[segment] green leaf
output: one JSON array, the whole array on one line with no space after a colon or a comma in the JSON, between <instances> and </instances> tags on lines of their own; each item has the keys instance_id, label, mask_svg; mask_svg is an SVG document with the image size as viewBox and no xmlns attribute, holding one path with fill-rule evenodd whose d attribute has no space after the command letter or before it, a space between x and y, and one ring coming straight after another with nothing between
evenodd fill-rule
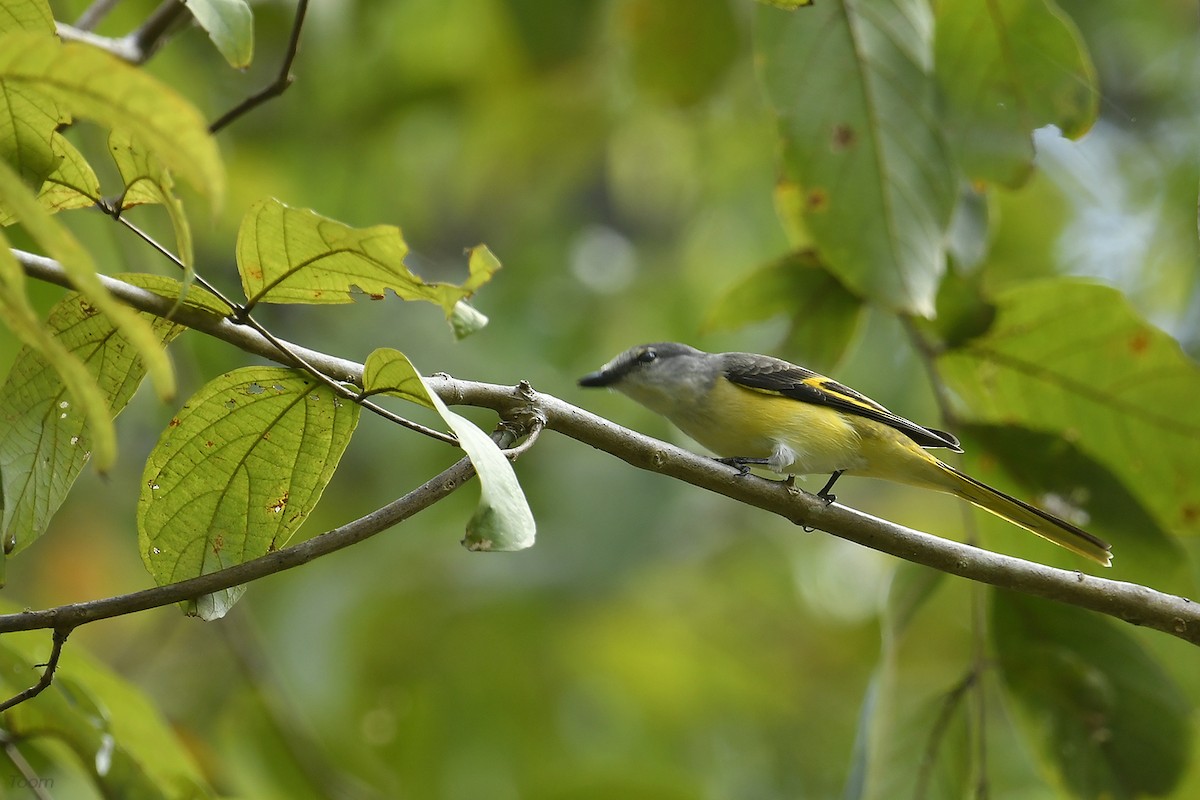
<instances>
[{"instance_id":1,"label":"green leaf","mask_svg":"<svg viewBox=\"0 0 1200 800\"><path fill-rule=\"evenodd\" d=\"M160 160L142 147L123 131L114 130L110 135L108 143L109 149L121 176L125 189L119 203L122 210L141 204L160 204L166 209L175 234L177 254L184 268L184 295L195 279L195 262L193 241L189 225L181 201L174 191L174 181Z\"/></svg>"},{"instance_id":2,"label":"green leaf","mask_svg":"<svg viewBox=\"0 0 1200 800\"><path fill-rule=\"evenodd\" d=\"M358 421L360 406L337 397L331 389L296 371L282 368L246 367L216 377L195 394L171 422L146 463L138 509L139 547L146 567L160 585L202 575L261 556L283 547L315 506L341 458ZM222 617L246 589L237 586L184 605L186 611L210 620Z\"/></svg>"},{"instance_id":3,"label":"green leaf","mask_svg":"<svg viewBox=\"0 0 1200 800\"><path fill-rule=\"evenodd\" d=\"M1060 436L1009 425L962 424L958 429L969 453L982 452L981 463L970 470L973 476L992 484L1016 483L1018 495L1071 521L1112 543L1115 555L1113 578L1151 585L1159 590L1191 595L1195 588L1185 550L1117 476L1080 450L1079 445ZM1076 558L1002 523L988 529L991 536L1005 536L999 551L1030 557L1034 560L1078 567ZM998 468L1004 471L1003 476L990 473Z\"/></svg>"},{"instance_id":4,"label":"green leaf","mask_svg":"<svg viewBox=\"0 0 1200 800\"><path fill-rule=\"evenodd\" d=\"M1091 612L998 590L994 594L992 630L1002 675L1011 692L1024 707L1046 755L1054 762L1073 797L1130 797L1167 794L1179 780L1191 756L1191 701L1161 665L1115 623Z\"/></svg>"},{"instance_id":5,"label":"green leaf","mask_svg":"<svg viewBox=\"0 0 1200 800\"><path fill-rule=\"evenodd\" d=\"M763 4L787 10L791 10L813 4L813 0L758 0Z\"/></svg>"},{"instance_id":6,"label":"green leaf","mask_svg":"<svg viewBox=\"0 0 1200 800\"><path fill-rule=\"evenodd\" d=\"M385 393L395 395L436 410L459 439L460 445L470 458L478 474L481 486L480 503L468 525L463 543L468 549L476 551L513 551L528 548L534 544L536 528L532 513L509 461L492 439L470 421L450 410L417 372L402 352L382 347L371 353L365 364L363 382L365 394Z\"/></svg>"},{"instance_id":7,"label":"green leaf","mask_svg":"<svg viewBox=\"0 0 1200 800\"><path fill-rule=\"evenodd\" d=\"M1061 437L1116 476L1165 528L1179 534L1200 534L1200 447L1200 407L1194 401L1200 394L1200 371L1175 340L1139 317L1118 290L1069 279L1034 282L996 296L997 318L985 335L973 338L938 358L939 367L952 393L960 402L959 418L980 423L1015 425Z\"/></svg>"},{"instance_id":8,"label":"green leaf","mask_svg":"<svg viewBox=\"0 0 1200 800\"><path fill-rule=\"evenodd\" d=\"M91 46L75 43L62 44L54 37L31 33L12 33L0 37L0 97L19 98L0 118L19 120L18 129L33 127L36 147L50 155L50 131L67 118L64 113L87 118L111 129L126 129L153 152L172 171L218 205L223 194L224 175L217 147L200 112L179 94L145 72ZM0 128L0 154L11 148L12 131Z\"/></svg>"},{"instance_id":9,"label":"green leaf","mask_svg":"<svg viewBox=\"0 0 1200 800\"><path fill-rule=\"evenodd\" d=\"M1096 119L1100 94L1095 72L1079 32L1062 12L1046 0L1012 0L1002 3L982 3L977 0L940 0L936 5L936 66L947 138L968 177L1016 188L1027 179L1033 167L1032 130L1053 123L1072 139L1083 135Z\"/></svg>"},{"instance_id":10,"label":"green leaf","mask_svg":"<svg viewBox=\"0 0 1200 800\"><path fill-rule=\"evenodd\" d=\"M0 35L16 31L28 31L52 33L56 30L52 11L46 0L5 0L0 5Z\"/></svg>"},{"instance_id":11,"label":"green leaf","mask_svg":"<svg viewBox=\"0 0 1200 800\"><path fill-rule=\"evenodd\" d=\"M31 744L60 742L69 747L102 796L128 798L200 798L214 795L184 744L145 695L84 652L77 642L66 647L53 683L37 697L11 708L0 717L0 725L10 737ZM0 645L0 690L6 698L36 683L50 650L48 631L6 633ZM21 609L4 603L4 613L16 613Z\"/></svg>"},{"instance_id":12,"label":"green leaf","mask_svg":"<svg viewBox=\"0 0 1200 800\"><path fill-rule=\"evenodd\" d=\"M0 418L6 422L0 429L0 496L4 497L0 535L8 550L17 553L42 534L96 448L95 424L91 418L71 410L73 395L54 364L65 359L79 363L100 394L96 402L103 407L104 435L109 435L110 423L124 408L145 375L145 368L126 338L84 297L73 292L53 307L43 331L61 352L46 353L37 346L26 346L19 353L0 391ZM180 282L161 275L122 275L120 279L167 297L179 297ZM163 345L185 330L182 326L145 314ZM219 301L201 289L189 294L189 306L221 309Z\"/></svg>"},{"instance_id":13,"label":"green leaf","mask_svg":"<svg viewBox=\"0 0 1200 800\"><path fill-rule=\"evenodd\" d=\"M124 334L146 364L147 370L160 397L169 398L175 391L174 376L169 359L158 338L147 321L130 308L114 299L100 281L95 265L89 253L60 222L38 203L11 169L0 160L0 192L27 232L54 258L59 261L74 285L100 311L110 317L117 328ZM102 451L97 444L97 468L103 470L109 465L113 452Z\"/></svg>"},{"instance_id":14,"label":"green leaf","mask_svg":"<svg viewBox=\"0 0 1200 800\"><path fill-rule=\"evenodd\" d=\"M715 91L738 55L737 21L729 0L626 0L618 5L620 13L617 18L622 27L623 41L627 43L630 66L634 83L642 92L656 99L683 106L695 104Z\"/></svg>"},{"instance_id":15,"label":"green leaf","mask_svg":"<svg viewBox=\"0 0 1200 800\"><path fill-rule=\"evenodd\" d=\"M398 227L384 226L356 229L308 210L294 209L274 199L264 199L251 208L242 223L237 242L237 261L249 307L261 302L322 304L351 302L364 293L373 299L382 299L389 289L403 300L424 300L440 305L449 320L458 302L471 296L501 265L484 245L472 249L469 260L470 276L462 285L422 281L403 264L408 248Z\"/></svg>"},{"instance_id":16,"label":"green leaf","mask_svg":"<svg viewBox=\"0 0 1200 800\"><path fill-rule=\"evenodd\" d=\"M710 329L731 329L785 315L791 319L782 354L795 358L811 368L821 372L832 372L856 336L865 310L861 302L825 269L818 256L813 251L796 251L776 260L747 275L723 294L708 316L706 327Z\"/></svg>"},{"instance_id":17,"label":"green leaf","mask_svg":"<svg viewBox=\"0 0 1200 800\"><path fill-rule=\"evenodd\" d=\"M0 233L0 312L0 318L27 348L42 355L52 371L66 388L71 400L57 400L57 409L43 409L59 415L60 420L83 417L91 433L91 450L99 470L104 470L115 461L117 446L115 431L101 390L81 362L43 326L26 295L24 271L11 253L7 239ZM20 480L20 470L32 467L19 461L9 464L6 453L0 467L3 471L0 480L6 502L11 482ZM16 531L9 528L7 522L9 510L6 506L4 512L6 524L2 549L8 553L18 546ZM21 391L30 377L13 372L10 381L15 377L14 391ZM0 406L4 411L18 411L21 403L14 401L14 407ZM8 433L19 435L19 423L15 423ZM36 420L28 420L23 424L37 426ZM29 398L29 402L37 402L39 398Z\"/></svg>"},{"instance_id":18,"label":"green leaf","mask_svg":"<svg viewBox=\"0 0 1200 800\"><path fill-rule=\"evenodd\" d=\"M183 0L196 20L207 33L218 50L232 67L243 70L252 62L254 41L253 30L253 14L246 0Z\"/></svg>"},{"instance_id":19,"label":"green leaf","mask_svg":"<svg viewBox=\"0 0 1200 800\"><path fill-rule=\"evenodd\" d=\"M756 53L765 90L780 122L785 181L798 201L784 223L802 228L826 265L851 291L889 309L932 316L938 282L944 268L946 236L957 187L948 151L935 124L935 90L932 78L933 20L926 4L897 0L885 0L864 4L833 0L793 13L760 5L756 10Z\"/></svg>"}]
</instances>

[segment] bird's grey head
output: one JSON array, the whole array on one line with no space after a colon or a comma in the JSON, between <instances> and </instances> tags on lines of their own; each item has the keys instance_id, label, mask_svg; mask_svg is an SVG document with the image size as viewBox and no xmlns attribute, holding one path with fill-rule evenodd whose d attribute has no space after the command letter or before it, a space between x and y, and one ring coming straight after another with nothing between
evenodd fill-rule
<instances>
[{"instance_id":1,"label":"bird's grey head","mask_svg":"<svg viewBox=\"0 0 1200 800\"><path fill-rule=\"evenodd\" d=\"M706 395L719 374L719 357L679 343L666 342L639 345L620 354L598 370L582 377L578 383L585 387L609 387L619 391L656 412L669 416L682 404L690 403Z\"/></svg>"}]
</instances>

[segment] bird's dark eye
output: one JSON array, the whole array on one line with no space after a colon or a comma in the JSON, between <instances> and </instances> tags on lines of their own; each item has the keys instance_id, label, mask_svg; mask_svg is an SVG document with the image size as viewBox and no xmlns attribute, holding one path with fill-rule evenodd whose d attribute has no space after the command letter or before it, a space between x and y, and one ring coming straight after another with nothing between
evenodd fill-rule
<instances>
[{"instance_id":1,"label":"bird's dark eye","mask_svg":"<svg viewBox=\"0 0 1200 800\"><path fill-rule=\"evenodd\" d=\"M653 362L657 357L657 352L652 348L647 348L638 354L637 361L640 363L647 364Z\"/></svg>"}]
</instances>

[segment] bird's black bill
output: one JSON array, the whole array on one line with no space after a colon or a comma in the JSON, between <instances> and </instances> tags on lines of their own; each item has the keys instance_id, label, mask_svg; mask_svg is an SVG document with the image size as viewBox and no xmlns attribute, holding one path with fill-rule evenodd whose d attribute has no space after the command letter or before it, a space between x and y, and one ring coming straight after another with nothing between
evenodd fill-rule
<instances>
[{"instance_id":1,"label":"bird's black bill","mask_svg":"<svg viewBox=\"0 0 1200 800\"><path fill-rule=\"evenodd\" d=\"M585 387L604 387L609 385L614 382L618 375L615 371L609 371L602 370L590 373L577 380L579 385Z\"/></svg>"}]
</instances>

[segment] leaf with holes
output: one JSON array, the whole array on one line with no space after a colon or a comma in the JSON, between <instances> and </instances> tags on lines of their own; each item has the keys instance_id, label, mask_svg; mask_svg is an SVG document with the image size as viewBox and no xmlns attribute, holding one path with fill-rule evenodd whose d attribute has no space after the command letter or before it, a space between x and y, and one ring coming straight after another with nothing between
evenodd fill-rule
<instances>
[{"instance_id":1,"label":"leaf with holes","mask_svg":"<svg viewBox=\"0 0 1200 800\"><path fill-rule=\"evenodd\" d=\"M389 289L403 300L424 300L441 306L448 319L454 319L456 304L468 298L501 267L486 246L473 247L469 260L469 276L462 285L423 281L403 264L408 248L399 229L391 225L357 229L307 210L292 208L276 200L268 198L256 204L245 216L237 240L237 261L249 307L261 302L321 304L351 302L365 294L373 299L382 299Z\"/></svg>"},{"instance_id":2,"label":"leaf with holes","mask_svg":"<svg viewBox=\"0 0 1200 800\"><path fill-rule=\"evenodd\" d=\"M949 153L935 120L936 87L932 78L934 21L927 4L901 0L860 3L832 0L791 12L760 5L756 10L756 53L766 93L777 115L783 147L783 175L797 201L785 220L802 229L829 268L851 291L884 307L931 317L939 279L944 269L946 240L957 188Z\"/></svg>"},{"instance_id":3,"label":"leaf with holes","mask_svg":"<svg viewBox=\"0 0 1200 800\"><path fill-rule=\"evenodd\" d=\"M284 368L250 367L232 371L213 380L193 396L169 425L146 463L138 508L139 546L145 565L160 585L195 577L256 558L283 547L317 503L342 456L359 419L359 405L344 400L309 376ZM185 604L185 611L211 620L222 617L244 592L245 587L235 587Z\"/></svg>"},{"instance_id":4,"label":"leaf with holes","mask_svg":"<svg viewBox=\"0 0 1200 800\"><path fill-rule=\"evenodd\" d=\"M365 392L392 394L436 410L459 439L460 445L470 458L480 479L481 489L480 503L468 525L463 544L472 551L514 551L531 547L535 540L536 525L527 501L508 459L490 437L467 419L450 410L418 373L403 353L393 349L383 348L372 352L365 364L363 382Z\"/></svg>"},{"instance_id":5,"label":"leaf with holes","mask_svg":"<svg viewBox=\"0 0 1200 800\"><path fill-rule=\"evenodd\" d=\"M0 429L0 494L5 500L0 516L0 541L15 554L41 536L97 446L96 438L108 435L109 422L122 411L145 376L145 367L125 336L83 296L72 292L52 308L44 326L44 333L62 352L29 345L21 349L0 391L0 417L5 423ZM77 362L99 391L97 401L102 429L97 433L95 420L79 410L74 391L60 372L65 357ZM116 277L166 297L179 297L181 286L177 280L163 276L136 274ZM164 345L184 330L183 326L145 314L157 336ZM199 288L189 294L187 305L219 313L220 301ZM5 319L12 321L15 315L5 306ZM0 257L11 256L5 248Z\"/></svg>"}]
</instances>

